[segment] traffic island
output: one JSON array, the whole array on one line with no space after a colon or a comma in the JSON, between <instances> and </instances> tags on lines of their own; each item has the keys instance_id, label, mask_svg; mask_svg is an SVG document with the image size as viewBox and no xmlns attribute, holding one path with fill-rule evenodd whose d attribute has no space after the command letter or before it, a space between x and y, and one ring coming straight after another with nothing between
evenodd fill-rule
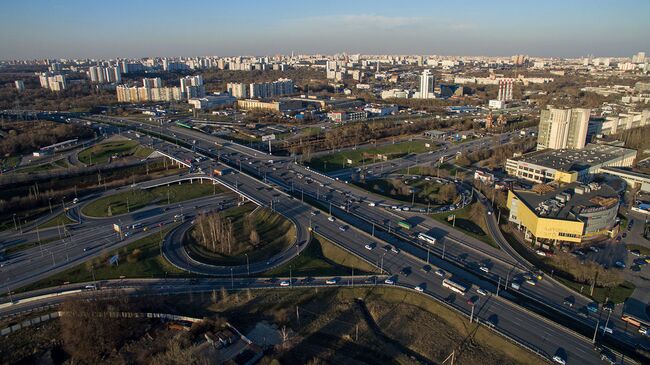
<instances>
[{"instance_id":1,"label":"traffic island","mask_svg":"<svg viewBox=\"0 0 650 365\"><path fill-rule=\"evenodd\" d=\"M279 214L259 206L249 203L219 212L214 212L197 216L192 227L183 236L183 245L189 257L198 262L216 266L238 266L251 264L255 262L265 262L293 245L296 239L296 227L292 222Z\"/></svg>"}]
</instances>

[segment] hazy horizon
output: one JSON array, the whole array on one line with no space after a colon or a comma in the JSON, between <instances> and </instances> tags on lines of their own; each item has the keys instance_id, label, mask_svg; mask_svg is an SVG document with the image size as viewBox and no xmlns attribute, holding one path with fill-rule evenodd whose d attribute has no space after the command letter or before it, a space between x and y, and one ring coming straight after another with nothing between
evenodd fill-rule
<instances>
[{"instance_id":1,"label":"hazy horizon","mask_svg":"<svg viewBox=\"0 0 650 365\"><path fill-rule=\"evenodd\" d=\"M185 7L168 0L153 2L117 0L109 3L87 3L77 0L55 3L43 0L7 3L0 17L0 59L80 58L122 58L226 55L252 55L337 53L496 56L523 54L539 57L560 57L569 58L587 56L629 57L637 52L650 50L650 25L645 18L650 12L650 1L626 0L615 2L578 0L569 3L555 0L531 4L512 1L486 2L471 0L453 3L410 1L396 7L394 2L361 0L352 2L337 0L323 3L305 3L288 0L269 2L252 1L243 5L215 3L203 0L196 1Z\"/></svg>"}]
</instances>

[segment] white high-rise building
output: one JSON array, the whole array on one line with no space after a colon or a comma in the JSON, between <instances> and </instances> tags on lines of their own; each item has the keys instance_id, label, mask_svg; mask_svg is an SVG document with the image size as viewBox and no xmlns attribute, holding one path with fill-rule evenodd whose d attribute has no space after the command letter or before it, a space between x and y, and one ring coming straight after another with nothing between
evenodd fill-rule
<instances>
[{"instance_id":1,"label":"white high-rise building","mask_svg":"<svg viewBox=\"0 0 650 365\"><path fill-rule=\"evenodd\" d=\"M180 79L180 89L183 94L184 98L200 98L205 96L205 87L203 84L203 80L201 75L194 76L187 76Z\"/></svg>"},{"instance_id":2,"label":"white high-rise building","mask_svg":"<svg viewBox=\"0 0 650 365\"><path fill-rule=\"evenodd\" d=\"M25 86L23 80L16 80L15 82L15 86L19 93L25 90Z\"/></svg>"},{"instance_id":3,"label":"white high-rise building","mask_svg":"<svg viewBox=\"0 0 650 365\"><path fill-rule=\"evenodd\" d=\"M161 78L157 77L158 78L143 78L143 87L148 88L158 88L162 87L162 82Z\"/></svg>"},{"instance_id":4,"label":"white high-rise building","mask_svg":"<svg viewBox=\"0 0 650 365\"><path fill-rule=\"evenodd\" d=\"M537 149L581 149L585 146L591 110L582 108L562 109L550 107L541 111L538 132L538 136Z\"/></svg>"},{"instance_id":5,"label":"white high-rise building","mask_svg":"<svg viewBox=\"0 0 650 365\"><path fill-rule=\"evenodd\" d=\"M326 64L326 75L327 79L334 79L336 78L336 74L338 70L338 66L337 61L327 61Z\"/></svg>"},{"instance_id":6,"label":"white high-rise building","mask_svg":"<svg viewBox=\"0 0 650 365\"><path fill-rule=\"evenodd\" d=\"M435 82L435 77L431 74L429 70L424 70L420 77L420 81L419 98L422 99L435 98L434 92Z\"/></svg>"},{"instance_id":7,"label":"white high-rise building","mask_svg":"<svg viewBox=\"0 0 650 365\"><path fill-rule=\"evenodd\" d=\"M48 89L52 91L61 91L67 89L67 81L65 75L57 74L47 72L43 73L39 76L39 80L42 87Z\"/></svg>"}]
</instances>

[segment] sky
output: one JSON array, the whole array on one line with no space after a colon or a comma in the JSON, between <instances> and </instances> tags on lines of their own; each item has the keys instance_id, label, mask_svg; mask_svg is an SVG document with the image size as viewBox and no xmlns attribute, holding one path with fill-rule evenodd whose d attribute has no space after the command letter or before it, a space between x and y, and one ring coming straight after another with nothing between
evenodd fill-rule
<instances>
[{"instance_id":1,"label":"sky","mask_svg":"<svg viewBox=\"0 0 650 365\"><path fill-rule=\"evenodd\" d=\"M112 0L108 1L88 0L9 0L4 2L0 16L0 59L65 58L113 58L117 57L267 55L297 53L314 54L353 53L374 54L471 55L503 56L522 54L539 57L630 56L639 51L650 52L650 0L428 0L319 0L267 0L263 1L201 0Z\"/></svg>"}]
</instances>

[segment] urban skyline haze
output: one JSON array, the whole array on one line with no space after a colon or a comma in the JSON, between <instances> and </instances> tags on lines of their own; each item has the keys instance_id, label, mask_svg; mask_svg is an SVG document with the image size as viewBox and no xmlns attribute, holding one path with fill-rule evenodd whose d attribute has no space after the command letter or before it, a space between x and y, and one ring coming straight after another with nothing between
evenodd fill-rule
<instances>
[{"instance_id":1,"label":"urban skyline haze","mask_svg":"<svg viewBox=\"0 0 650 365\"><path fill-rule=\"evenodd\" d=\"M329 53L483 55L491 56L521 53L538 56L580 57L592 54L596 56L628 56L640 50L650 49L650 25L645 18L650 12L650 2L641 0L605 1L557 1L533 2L497 1L498 7L494 2L472 1L445 2L412 1L396 3L391 1L353 1L305 2L285 0L272 2L250 1L245 5L197 0L187 6L167 0L153 2L116 0L109 3L77 1L54 2L39 0L6 3L0 18L0 58L102 58L158 56L239 55L261 55L283 53Z\"/></svg>"}]
</instances>

